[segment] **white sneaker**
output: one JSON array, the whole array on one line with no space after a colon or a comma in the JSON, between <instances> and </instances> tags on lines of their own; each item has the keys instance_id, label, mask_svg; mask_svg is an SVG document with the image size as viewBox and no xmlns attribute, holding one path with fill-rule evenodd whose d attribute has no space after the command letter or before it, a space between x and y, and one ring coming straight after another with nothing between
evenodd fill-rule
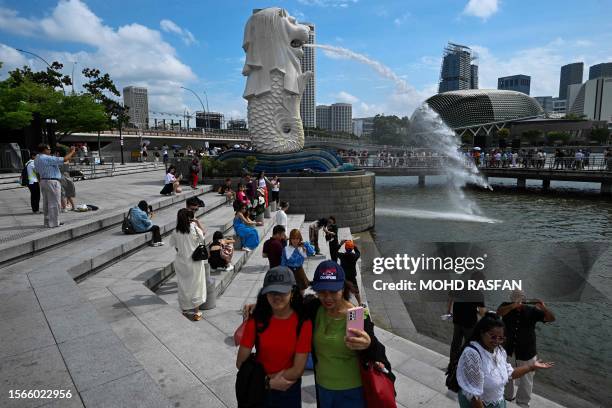
<instances>
[{"instance_id":1,"label":"white sneaker","mask_svg":"<svg viewBox=\"0 0 612 408\"><path fill-rule=\"evenodd\" d=\"M234 266L230 264L231 265L228 265L225 269L225 271L229 271L228 272L233 270L234 268Z\"/></svg>"},{"instance_id":2,"label":"white sneaker","mask_svg":"<svg viewBox=\"0 0 612 408\"><path fill-rule=\"evenodd\" d=\"M152 244L153 247L157 247L165 245L164 244L164 242L156 242Z\"/></svg>"}]
</instances>

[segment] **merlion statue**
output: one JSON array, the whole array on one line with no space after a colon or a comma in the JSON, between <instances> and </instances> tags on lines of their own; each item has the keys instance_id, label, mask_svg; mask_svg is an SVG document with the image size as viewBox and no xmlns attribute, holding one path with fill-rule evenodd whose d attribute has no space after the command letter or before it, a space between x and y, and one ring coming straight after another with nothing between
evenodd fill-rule
<instances>
[{"instance_id":1,"label":"merlion statue","mask_svg":"<svg viewBox=\"0 0 612 408\"><path fill-rule=\"evenodd\" d=\"M252 14L245 27L243 47L247 57L242 72L247 78L246 86L243 96L248 102L248 121L254 148L260 153L287 153L299 151L304 148L304 134L300 113L301 98L308 79L312 77L312 72L301 73L300 60L303 56L302 45L308 41L309 27L299 24L282 8L267 8Z\"/></svg>"}]
</instances>

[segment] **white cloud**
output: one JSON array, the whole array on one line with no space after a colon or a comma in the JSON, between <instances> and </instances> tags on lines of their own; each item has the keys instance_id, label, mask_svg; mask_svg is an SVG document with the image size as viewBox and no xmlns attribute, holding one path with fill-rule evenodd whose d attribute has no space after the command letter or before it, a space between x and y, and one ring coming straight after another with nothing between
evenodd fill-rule
<instances>
[{"instance_id":1,"label":"white cloud","mask_svg":"<svg viewBox=\"0 0 612 408\"><path fill-rule=\"evenodd\" d=\"M407 12L402 15L394 19L394 24L398 27L402 25L411 17L411 13Z\"/></svg>"},{"instance_id":2,"label":"white cloud","mask_svg":"<svg viewBox=\"0 0 612 408\"><path fill-rule=\"evenodd\" d=\"M160 21L160 26L163 31L176 34L181 38L186 45L191 45L197 43L196 39L190 31L182 28L172 21L168 19L164 19Z\"/></svg>"},{"instance_id":3,"label":"white cloud","mask_svg":"<svg viewBox=\"0 0 612 408\"><path fill-rule=\"evenodd\" d=\"M164 41L160 32L142 25L134 23L114 28L106 25L81 0L61 0L49 16L41 19L19 17L15 11L0 7L0 30L23 36L32 36L54 41L65 41L88 46L86 50L73 53L47 50L31 50L49 60L58 60L64 64L64 73L70 75L72 68L71 61L78 61L75 80L77 85L83 82L78 74L85 67L95 67L104 72L108 72L120 91L124 86L133 85L147 86L149 93L149 105L152 110L176 112L182 111L184 106L181 86L197 79L191 68L180 60L172 46ZM5 69L9 70L24 64L23 60L7 59ZM0 57L15 56L16 51L7 46L0 47Z\"/></svg>"},{"instance_id":4,"label":"white cloud","mask_svg":"<svg viewBox=\"0 0 612 408\"><path fill-rule=\"evenodd\" d=\"M547 95L558 96L560 70L561 66L574 62L584 62L585 70L585 79L587 79L588 67L594 64L607 61L612 51L612 46L587 49L583 40L575 40L569 41L558 38L548 43L540 46L520 50L510 55L502 55L493 53L486 47L475 45L470 47L479 55L479 82L480 88L497 89L497 78L510 75L524 74L531 76L531 90L530 95L535 96ZM601 44L612 44L612 37L608 35L602 39Z\"/></svg>"},{"instance_id":5,"label":"white cloud","mask_svg":"<svg viewBox=\"0 0 612 408\"><path fill-rule=\"evenodd\" d=\"M340 91L340 92L335 95L334 95L337 101L340 102L348 103L353 104L359 101L359 99L355 96L345 91Z\"/></svg>"},{"instance_id":6,"label":"white cloud","mask_svg":"<svg viewBox=\"0 0 612 408\"><path fill-rule=\"evenodd\" d=\"M463 10L463 14L478 17L485 20L497 12L499 8L499 0L470 0Z\"/></svg>"},{"instance_id":7,"label":"white cloud","mask_svg":"<svg viewBox=\"0 0 612 408\"><path fill-rule=\"evenodd\" d=\"M298 3L308 6L330 7L341 8L346 8L349 6L358 2L358 0L298 0Z\"/></svg>"}]
</instances>

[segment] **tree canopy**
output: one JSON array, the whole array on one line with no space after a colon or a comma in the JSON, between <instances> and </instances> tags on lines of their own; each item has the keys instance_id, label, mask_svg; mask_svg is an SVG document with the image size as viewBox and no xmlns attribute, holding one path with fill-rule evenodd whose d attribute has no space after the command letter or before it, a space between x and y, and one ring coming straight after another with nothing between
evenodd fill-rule
<instances>
[{"instance_id":1,"label":"tree canopy","mask_svg":"<svg viewBox=\"0 0 612 408\"><path fill-rule=\"evenodd\" d=\"M408 131L410 123L408 117L399 118L398 116L392 115L388 116L382 115L376 115L374 118L373 131L371 137L372 141L377 144L390 145L404 145L408 143Z\"/></svg>"}]
</instances>

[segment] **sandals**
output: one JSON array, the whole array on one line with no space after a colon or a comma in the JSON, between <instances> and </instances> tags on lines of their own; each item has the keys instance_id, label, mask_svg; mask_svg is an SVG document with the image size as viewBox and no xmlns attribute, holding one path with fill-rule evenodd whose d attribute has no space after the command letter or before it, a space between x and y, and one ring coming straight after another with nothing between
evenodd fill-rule
<instances>
[{"instance_id":1,"label":"sandals","mask_svg":"<svg viewBox=\"0 0 612 408\"><path fill-rule=\"evenodd\" d=\"M190 312L183 312L183 316L193 321L199 321L203 319L203 316L201 312L196 313Z\"/></svg>"}]
</instances>

